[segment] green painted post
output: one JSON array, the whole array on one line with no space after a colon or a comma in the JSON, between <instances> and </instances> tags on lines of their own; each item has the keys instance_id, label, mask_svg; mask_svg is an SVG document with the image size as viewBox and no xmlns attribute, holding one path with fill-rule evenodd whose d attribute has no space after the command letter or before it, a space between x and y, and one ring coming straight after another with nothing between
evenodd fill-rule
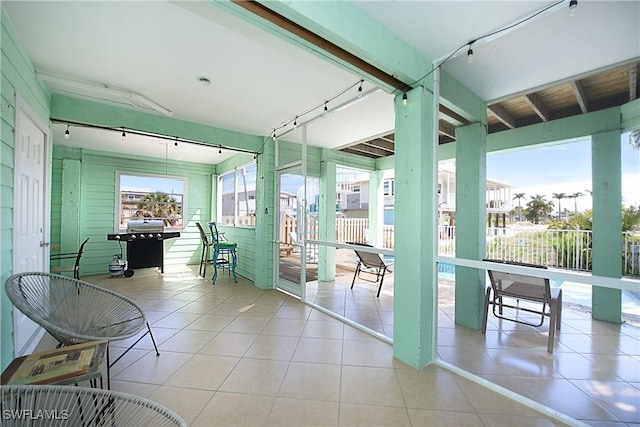
<instances>
[{"instance_id":1,"label":"green painted post","mask_svg":"<svg viewBox=\"0 0 640 427\"><path fill-rule=\"evenodd\" d=\"M262 154L258 156L257 163L256 196L255 257L255 286L261 289L271 289L275 287L274 268L274 223L276 216L277 203L274 199L275 171L275 143L269 138L264 145Z\"/></svg>"},{"instance_id":2,"label":"green painted post","mask_svg":"<svg viewBox=\"0 0 640 427\"><path fill-rule=\"evenodd\" d=\"M435 248L437 173L435 163L437 142L434 115L438 114L434 107L434 96L428 90L419 87L408 92L406 106L402 100L402 94L395 97L396 126L395 153L396 207L395 227L394 310L394 357L415 368L421 368L434 359L435 349L435 333L434 328L436 315L435 298L436 277L434 260Z\"/></svg>"},{"instance_id":3,"label":"green painted post","mask_svg":"<svg viewBox=\"0 0 640 427\"><path fill-rule=\"evenodd\" d=\"M373 171L369 173L369 203L368 216L369 222L368 229L369 237L368 235L369 244L378 247L383 247L384 239L383 231L384 219L384 198L382 190L384 179L384 171Z\"/></svg>"},{"instance_id":4,"label":"green painted post","mask_svg":"<svg viewBox=\"0 0 640 427\"><path fill-rule=\"evenodd\" d=\"M336 219L336 212L335 208L336 200L336 172L337 166L335 162L331 161L322 161L321 166L319 204L319 240L324 241L335 241ZM322 245L319 248L319 254L318 277L319 281L334 281L336 271L335 264L335 248Z\"/></svg>"},{"instance_id":5,"label":"green painted post","mask_svg":"<svg viewBox=\"0 0 640 427\"><path fill-rule=\"evenodd\" d=\"M487 134L485 126L480 123L474 123L467 126L456 128L456 257L477 260L484 259L486 249L486 138ZM483 298L485 291L485 271L471 268L457 266L455 277L455 323L475 329L480 329L482 320Z\"/></svg>"},{"instance_id":6,"label":"green painted post","mask_svg":"<svg viewBox=\"0 0 640 427\"><path fill-rule=\"evenodd\" d=\"M617 278L621 278L622 266L621 250L622 246L622 219L621 208L622 204L621 187L621 152L620 131L616 130L592 135L592 180L593 224L592 271L594 275ZM592 292L592 315L594 319L620 324L622 320L621 290L594 286Z\"/></svg>"},{"instance_id":7,"label":"green painted post","mask_svg":"<svg viewBox=\"0 0 640 427\"><path fill-rule=\"evenodd\" d=\"M81 161L73 159L62 159L62 181L61 210L60 253L78 252L81 237L80 222L81 192Z\"/></svg>"}]
</instances>

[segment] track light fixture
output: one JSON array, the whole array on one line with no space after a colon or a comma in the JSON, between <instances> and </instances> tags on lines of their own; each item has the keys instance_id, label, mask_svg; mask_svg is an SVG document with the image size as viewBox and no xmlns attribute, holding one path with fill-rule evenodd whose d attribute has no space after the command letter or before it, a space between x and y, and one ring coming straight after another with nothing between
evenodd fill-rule
<instances>
[{"instance_id":1,"label":"track light fixture","mask_svg":"<svg viewBox=\"0 0 640 427\"><path fill-rule=\"evenodd\" d=\"M123 127L122 130L121 138L123 142L126 141L127 137L126 133Z\"/></svg>"},{"instance_id":2,"label":"track light fixture","mask_svg":"<svg viewBox=\"0 0 640 427\"><path fill-rule=\"evenodd\" d=\"M70 138L70 134L69 125L67 125L67 128L64 133L64 139L69 140Z\"/></svg>"},{"instance_id":3,"label":"track light fixture","mask_svg":"<svg viewBox=\"0 0 640 427\"><path fill-rule=\"evenodd\" d=\"M402 98L402 102L403 106L406 106L407 104L408 98L406 92L404 92Z\"/></svg>"},{"instance_id":4,"label":"track light fixture","mask_svg":"<svg viewBox=\"0 0 640 427\"><path fill-rule=\"evenodd\" d=\"M569 5L570 12L569 13L570 16L574 16L576 12L577 8L578 2L577 0L570 0Z\"/></svg>"}]
</instances>

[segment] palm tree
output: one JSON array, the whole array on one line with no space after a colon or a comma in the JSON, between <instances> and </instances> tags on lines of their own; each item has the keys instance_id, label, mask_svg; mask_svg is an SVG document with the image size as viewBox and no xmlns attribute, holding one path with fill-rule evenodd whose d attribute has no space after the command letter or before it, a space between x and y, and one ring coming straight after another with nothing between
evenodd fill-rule
<instances>
[{"instance_id":1,"label":"palm tree","mask_svg":"<svg viewBox=\"0 0 640 427\"><path fill-rule=\"evenodd\" d=\"M574 215L577 215L577 198L582 196L584 194L581 192L576 192L568 196L570 198L574 198Z\"/></svg>"},{"instance_id":2,"label":"palm tree","mask_svg":"<svg viewBox=\"0 0 640 427\"><path fill-rule=\"evenodd\" d=\"M564 193L553 193L552 196L552 198L558 199L558 219L561 220L561 199L565 198L568 196Z\"/></svg>"},{"instance_id":3,"label":"palm tree","mask_svg":"<svg viewBox=\"0 0 640 427\"><path fill-rule=\"evenodd\" d=\"M517 199L518 201L519 221L523 220L522 219L522 216L521 199L525 197L525 193L515 193L513 198L514 200Z\"/></svg>"},{"instance_id":4,"label":"palm tree","mask_svg":"<svg viewBox=\"0 0 640 427\"><path fill-rule=\"evenodd\" d=\"M137 206L138 210L142 211L143 216L147 218L161 219L167 225L174 225L176 221L176 217L180 215L181 207L175 198L163 192L153 192L145 195Z\"/></svg>"},{"instance_id":5,"label":"palm tree","mask_svg":"<svg viewBox=\"0 0 640 427\"><path fill-rule=\"evenodd\" d=\"M525 209L526 217L536 224L538 224L541 217L547 216L553 209L553 202L547 201L544 195L536 195L530 197L530 200L527 204L527 208Z\"/></svg>"}]
</instances>

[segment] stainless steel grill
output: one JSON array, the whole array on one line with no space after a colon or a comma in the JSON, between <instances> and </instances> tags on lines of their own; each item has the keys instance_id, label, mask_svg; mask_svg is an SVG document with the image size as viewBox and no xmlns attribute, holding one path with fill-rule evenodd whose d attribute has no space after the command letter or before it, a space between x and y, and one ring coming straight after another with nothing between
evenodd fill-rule
<instances>
[{"instance_id":1,"label":"stainless steel grill","mask_svg":"<svg viewBox=\"0 0 640 427\"><path fill-rule=\"evenodd\" d=\"M164 232L164 225L163 221L159 220L143 220L141 221L129 221L127 227L127 233L160 233Z\"/></svg>"}]
</instances>

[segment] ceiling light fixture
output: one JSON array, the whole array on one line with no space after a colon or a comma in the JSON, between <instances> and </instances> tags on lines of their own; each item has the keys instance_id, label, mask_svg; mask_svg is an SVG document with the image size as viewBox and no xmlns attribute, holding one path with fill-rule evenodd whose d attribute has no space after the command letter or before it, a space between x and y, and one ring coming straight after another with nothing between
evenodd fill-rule
<instances>
[{"instance_id":1,"label":"ceiling light fixture","mask_svg":"<svg viewBox=\"0 0 640 427\"><path fill-rule=\"evenodd\" d=\"M293 125L294 129L297 129L297 120L298 116L296 116L294 120Z\"/></svg>"},{"instance_id":2,"label":"ceiling light fixture","mask_svg":"<svg viewBox=\"0 0 640 427\"><path fill-rule=\"evenodd\" d=\"M127 137L126 133L123 127L122 130L121 138L123 142L126 141Z\"/></svg>"},{"instance_id":3,"label":"ceiling light fixture","mask_svg":"<svg viewBox=\"0 0 640 427\"><path fill-rule=\"evenodd\" d=\"M402 102L403 106L406 106L407 104L408 98L406 92L404 92L402 98Z\"/></svg>"},{"instance_id":4,"label":"ceiling light fixture","mask_svg":"<svg viewBox=\"0 0 640 427\"><path fill-rule=\"evenodd\" d=\"M470 63L470 64L474 62L474 53L472 48L471 47L471 43L467 52L468 59L468 63Z\"/></svg>"},{"instance_id":5,"label":"ceiling light fixture","mask_svg":"<svg viewBox=\"0 0 640 427\"><path fill-rule=\"evenodd\" d=\"M174 143L174 149L176 149L177 151L178 147L178 142L176 137L176 141Z\"/></svg>"},{"instance_id":6,"label":"ceiling light fixture","mask_svg":"<svg viewBox=\"0 0 640 427\"><path fill-rule=\"evenodd\" d=\"M570 12L569 13L570 16L574 16L576 12L577 8L578 2L577 0L570 0L569 5Z\"/></svg>"},{"instance_id":7,"label":"ceiling light fixture","mask_svg":"<svg viewBox=\"0 0 640 427\"><path fill-rule=\"evenodd\" d=\"M198 82L203 85L206 86L207 86L211 85L211 81L209 78L202 76L198 78Z\"/></svg>"},{"instance_id":8,"label":"ceiling light fixture","mask_svg":"<svg viewBox=\"0 0 640 427\"><path fill-rule=\"evenodd\" d=\"M220 145L218 154L221 155L222 155L222 149Z\"/></svg>"},{"instance_id":9,"label":"ceiling light fixture","mask_svg":"<svg viewBox=\"0 0 640 427\"><path fill-rule=\"evenodd\" d=\"M67 124L67 128L65 132L64 133L64 139L69 140L70 138L69 124L68 126Z\"/></svg>"},{"instance_id":10,"label":"ceiling light fixture","mask_svg":"<svg viewBox=\"0 0 640 427\"><path fill-rule=\"evenodd\" d=\"M363 86L364 80L360 80L360 84L358 90L358 97L362 97L363 93Z\"/></svg>"}]
</instances>

